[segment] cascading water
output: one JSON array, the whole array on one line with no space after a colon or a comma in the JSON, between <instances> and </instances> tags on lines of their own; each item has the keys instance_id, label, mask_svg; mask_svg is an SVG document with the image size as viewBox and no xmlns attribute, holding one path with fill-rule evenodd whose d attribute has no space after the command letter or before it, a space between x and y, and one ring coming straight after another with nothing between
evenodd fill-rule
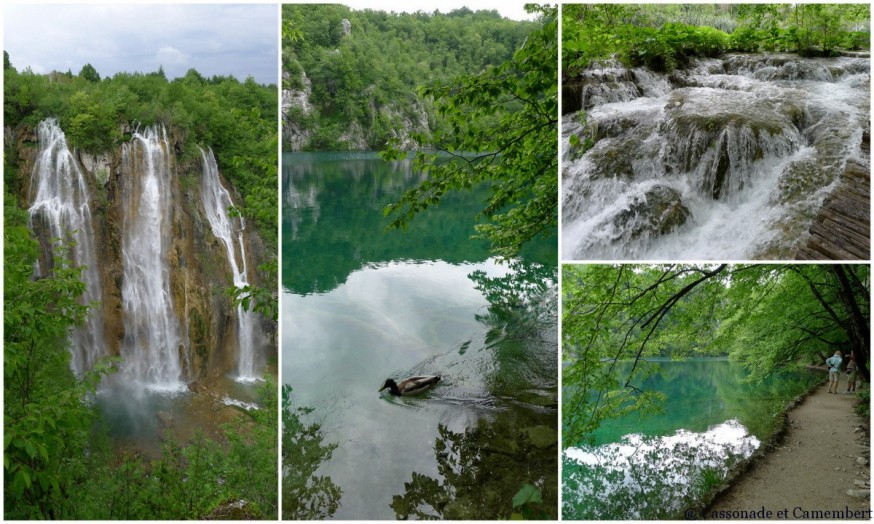
<instances>
[{"instance_id":1,"label":"cascading water","mask_svg":"<svg viewBox=\"0 0 874 524\"><path fill-rule=\"evenodd\" d=\"M214 234L224 244L233 275L233 283L238 288L249 285L243 234L245 227L242 216L233 221L227 210L234 205L229 193L221 183L216 162L212 149L208 153L201 150L203 165L203 175L201 179L201 190L203 206ZM253 381L261 378L256 374L255 363L255 332L256 316L241 306L237 306L238 363L238 381Z\"/></svg>"},{"instance_id":2,"label":"cascading water","mask_svg":"<svg viewBox=\"0 0 874 524\"><path fill-rule=\"evenodd\" d=\"M841 173L850 158L868 166L868 153L861 147L869 119L870 60L857 58L805 59L792 55L728 55L722 59L704 59L666 76L643 69L626 69L613 60L585 72L577 82L576 105L584 111L563 117L563 259L737 259L790 258L804 243L816 213L826 196L839 184ZM591 140L592 148L583 153L570 142Z\"/></svg>"},{"instance_id":3,"label":"cascading water","mask_svg":"<svg viewBox=\"0 0 874 524\"><path fill-rule=\"evenodd\" d=\"M123 269L122 298L124 314L124 338L121 351L123 357L122 374L124 378L154 390L165 391L184 391L187 385L183 382L181 360L186 359L186 350L181 340L179 323L175 315L170 286L170 273L168 258L173 236L171 223L173 166L169 142L164 128L149 127L144 131L134 133L131 141L123 146L122 155L123 213L122 253Z\"/></svg>"},{"instance_id":4,"label":"cascading water","mask_svg":"<svg viewBox=\"0 0 874 524\"><path fill-rule=\"evenodd\" d=\"M99 275L96 260L89 191L85 176L67 146L64 134L55 119L47 119L40 123L38 129L40 148L31 179L31 205L29 211L31 230L45 228L52 238L70 239L74 244L69 255L73 263L83 268L81 277L85 285L85 291L80 299L85 304L100 300L102 295ZM91 311L88 316L86 324L71 332L71 367L74 373L80 377L93 366L96 360L105 354L103 318L99 311ZM46 275L52 267L37 267L37 275ZM49 266L53 264L53 253L48 253Z\"/></svg>"}]
</instances>

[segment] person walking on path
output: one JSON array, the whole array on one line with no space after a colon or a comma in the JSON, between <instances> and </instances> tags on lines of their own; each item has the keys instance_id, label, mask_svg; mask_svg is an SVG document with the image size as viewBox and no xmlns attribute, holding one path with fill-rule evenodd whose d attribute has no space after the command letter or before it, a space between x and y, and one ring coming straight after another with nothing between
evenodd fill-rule
<instances>
[{"instance_id":1,"label":"person walking on path","mask_svg":"<svg viewBox=\"0 0 874 524\"><path fill-rule=\"evenodd\" d=\"M829 370L829 388L828 392L836 394L838 389L839 379L841 370L842 356L840 350L836 350L833 356L826 360Z\"/></svg>"},{"instance_id":2,"label":"person walking on path","mask_svg":"<svg viewBox=\"0 0 874 524\"><path fill-rule=\"evenodd\" d=\"M846 370L847 374L847 393L855 392L856 388L857 366L853 355L849 355L849 359Z\"/></svg>"}]
</instances>

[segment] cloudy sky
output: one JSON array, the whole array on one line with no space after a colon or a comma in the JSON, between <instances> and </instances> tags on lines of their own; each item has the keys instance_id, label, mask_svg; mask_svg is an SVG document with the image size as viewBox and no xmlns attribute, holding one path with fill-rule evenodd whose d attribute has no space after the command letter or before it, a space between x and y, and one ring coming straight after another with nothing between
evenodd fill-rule
<instances>
[{"instance_id":1,"label":"cloudy sky","mask_svg":"<svg viewBox=\"0 0 874 524\"><path fill-rule=\"evenodd\" d=\"M118 72L154 72L162 65L168 79L183 76L189 68L194 68L204 76L232 75L241 81L251 75L259 83L277 83L278 5L175 5L171 4L149 5L138 4L116 5L101 4L83 5L39 5L13 4L4 8L4 49L9 53L11 64L19 70L29 66L36 73L71 70L75 75L87 62L95 67L101 77L111 76Z\"/></svg>"}]
</instances>

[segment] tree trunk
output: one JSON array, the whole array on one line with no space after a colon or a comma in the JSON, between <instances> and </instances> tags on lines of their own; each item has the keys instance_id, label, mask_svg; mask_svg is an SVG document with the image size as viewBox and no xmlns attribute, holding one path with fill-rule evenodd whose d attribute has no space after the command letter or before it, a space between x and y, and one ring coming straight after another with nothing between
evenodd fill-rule
<instances>
[{"instance_id":1,"label":"tree trunk","mask_svg":"<svg viewBox=\"0 0 874 524\"><path fill-rule=\"evenodd\" d=\"M838 295L849 316L845 329L848 331L852 349L859 371L865 380L870 382L870 376L868 367L870 339L870 333L868 320L862 312L858 304L850 282L842 265L833 265L828 266L838 281L839 287Z\"/></svg>"}]
</instances>

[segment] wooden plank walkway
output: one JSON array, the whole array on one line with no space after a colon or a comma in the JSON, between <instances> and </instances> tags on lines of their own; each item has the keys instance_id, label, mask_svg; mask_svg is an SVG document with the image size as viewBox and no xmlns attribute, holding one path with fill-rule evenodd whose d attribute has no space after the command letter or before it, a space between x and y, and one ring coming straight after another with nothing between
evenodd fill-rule
<instances>
[{"instance_id":1,"label":"wooden plank walkway","mask_svg":"<svg viewBox=\"0 0 874 524\"><path fill-rule=\"evenodd\" d=\"M870 172L868 167L850 160L847 164L839 186L826 199L809 231L811 235L806 246L800 249L795 258L801 260L870 260Z\"/></svg>"}]
</instances>

